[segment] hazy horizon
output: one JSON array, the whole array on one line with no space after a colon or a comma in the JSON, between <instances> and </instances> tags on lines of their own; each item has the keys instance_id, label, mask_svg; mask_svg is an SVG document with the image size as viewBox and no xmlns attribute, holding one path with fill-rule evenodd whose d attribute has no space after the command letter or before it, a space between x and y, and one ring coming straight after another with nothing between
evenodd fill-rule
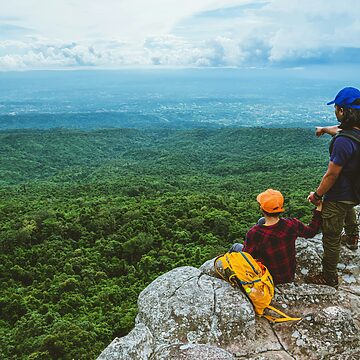
<instances>
[{"instance_id":1,"label":"hazy horizon","mask_svg":"<svg viewBox=\"0 0 360 360\"><path fill-rule=\"evenodd\" d=\"M360 86L360 79L354 76L354 69L339 67L310 67L306 69L218 69L181 69L143 70L48 71L6 72L0 73L0 129L41 128L52 128L56 127L92 129L97 128L122 127L147 128L152 127L171 128L218 127L228 126L311 127L318 125L330 124L334 122L333 108L325 104L335 96L339 89L345 86Z\"/></svg>"}]
</instances>

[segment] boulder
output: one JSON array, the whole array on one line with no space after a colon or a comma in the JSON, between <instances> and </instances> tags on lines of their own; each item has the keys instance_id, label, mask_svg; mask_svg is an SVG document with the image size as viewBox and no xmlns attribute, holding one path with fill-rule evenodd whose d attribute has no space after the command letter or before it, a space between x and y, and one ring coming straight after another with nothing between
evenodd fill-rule
<instances>
[{"instance_id":1,"label":"boulder","mask_svg":"<svg viewBox=\"0 0 360 360\"><path fill-rule=\"evenodd\" d=\"M296 242L297 258L297 269L295 278L295 282L303 282L305 276L309 275L313 275L319 272L322 266L321 261L323 253L322 242L322 235L320 234L311 239L298 238ZM340 258L338 266L338 272L341 280L340 287L343 286L356 285L360 286L360 250L353 251L342 245L340 253Z\"/></svg>"},{"instance_id":2,"label":"boulder","mask_svg":"<svg viewBox=\"0 0 360 360\"><path fill-rule=\"evenodd\" d=\"M138 300L138 314L135 327L127 336L113 341L102 353L98 359L103 360L137 360L187 359L191 360L214 359L224 360L243 359L256 360L323 359L353 359L360 358L360 268L360 250L352 251L346 248L342 249L339 267L340 283L339 290L323 285L313 285L303 283L304 276L320 272L322 252L321 234L312 239L298 239L296 244L298 262L295 283L278 285L272 304L292 317L302 317L301 321L273 324L263 318L255 316L252 305L244 294L216 276L213 265L214 259L207 261L199 269L188 266L177 268L159 277L140 293Z\"/></svg>"},{"instance_id":3,"label":"boulder","mask_svg":"<svg viewBox=\"0 0 360 360\"><path fill-rule=\"evenodd\" d=\"M153 358L157 360L197 360L201 359L214 360L235 360L234 356L228 352L220 348L208 345L200 344L185 344L181 345L172 345L164 347L160 349L155 353Z\"/></svg>"},{"instance_id":4,"label":"boulder","mask_svg":"<svg viewBox=\"0 0 360 360\"><path fill-rule=\"evenodd\" d=\"M139 312L136 320L136 324L144 324L153 334L156 344L167 344L204 343L214 345L221 345L225 348L230 347L236 350L236 343L242 341L245 336L254 336L254 328L255 318L252 306L244 294L223 281L204 274L198 269L191 267L179 267L159 277L140 293L138 301Z\"/></svg>"},{"instance_id":5,"label":"boulder","mask_svg":"<svg viewBox=\"0 0 360 360\"><path fill-rule=\"evenodd\" d=\"M344 357L360 350L360 339L358 333L359 329L356 325L349 311L339 306L331 306L322 308L312 314L308 314L300 321L291 326L291 332L289 327L276 325L276 332L284 348L296 358L301 359L331 359L333 356L342 354Z\"/></svg>"},{"instance_id":6,"label":"boulder","mask_svg":"<svg viewBox=\"0 0 360 360\"><path fill-rule=\"evenodd\" d=\"M153 351L153 344L154 346L153 336L145 325L139 323L127 336L120 338L115 338L109 346L102 352L98 358L98 360L119 359L149 359Z\"/></svg>"}]
</instances>

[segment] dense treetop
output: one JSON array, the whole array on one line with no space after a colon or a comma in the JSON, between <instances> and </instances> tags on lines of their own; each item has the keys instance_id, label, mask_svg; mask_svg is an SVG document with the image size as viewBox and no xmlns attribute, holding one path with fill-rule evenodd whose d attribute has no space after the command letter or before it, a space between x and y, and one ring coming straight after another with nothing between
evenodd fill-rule
<instances>
[{"instance_id":1,"label":"dense treetop","mask_svg":"<svg viewBox=\"0 0 360 360\"><path fill-rule=\"evenodd\" d=\"M240 129L146 130L121 129L88 131L58 129L49 131L31 130L6 131L0 132L0 335L0 358L13 359L94 359L115 336L123 336L132 328L136 310L136 302L139 292L156 277L174 267L185 265L198 265L225 250L235 241L243 241L246 232L257 220L259 213L255 199L257 194L269 187L281 190L286 198L286 216L295 216L305 221L309 220L312 207L306 202L306 195L317 185L327 166L327 138L317 139L309 129L283 129L244 128Z\"/></svg>"}]
</instances>

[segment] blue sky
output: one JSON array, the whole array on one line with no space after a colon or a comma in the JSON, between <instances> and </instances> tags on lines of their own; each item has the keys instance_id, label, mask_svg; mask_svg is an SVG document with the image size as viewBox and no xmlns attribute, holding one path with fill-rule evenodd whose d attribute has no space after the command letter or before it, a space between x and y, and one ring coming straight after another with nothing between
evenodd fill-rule
<instances>
[{"instance_id":1,"label":"blue sky","mask_svg":"<svg viewBox=\"0 0 360 360\"><path fill-rule=\"evenodd\" d=\"M0 0L0 70L91 68L155 67L221 67L225 66L246 67L250 66L261 67L271 66L290 67L302 67L311 64L358 64L360 57L360 1L356 0L247 0L152 0L50 0Z\"/></svg>"}]
</instances>

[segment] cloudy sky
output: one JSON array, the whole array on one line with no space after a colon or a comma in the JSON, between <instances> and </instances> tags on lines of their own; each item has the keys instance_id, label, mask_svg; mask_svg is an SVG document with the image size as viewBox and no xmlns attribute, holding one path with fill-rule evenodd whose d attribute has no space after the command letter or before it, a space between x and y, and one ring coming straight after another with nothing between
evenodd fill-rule
<instances>
[{"instance_id":1,"label":"cloudy sky","mask_svg":"<svg viewBox=\"0 0 360 360\"><path fill-rule=\"evenodd\" d=\"M312 64L356 64L360 62L360 0L354 0L240 0L46 0L0 0L0 70L47 69L77 68L81 67L108 68L165 66L169 67L266 66L279 66L294 67Z\"/></svg>"}]
</instances>

